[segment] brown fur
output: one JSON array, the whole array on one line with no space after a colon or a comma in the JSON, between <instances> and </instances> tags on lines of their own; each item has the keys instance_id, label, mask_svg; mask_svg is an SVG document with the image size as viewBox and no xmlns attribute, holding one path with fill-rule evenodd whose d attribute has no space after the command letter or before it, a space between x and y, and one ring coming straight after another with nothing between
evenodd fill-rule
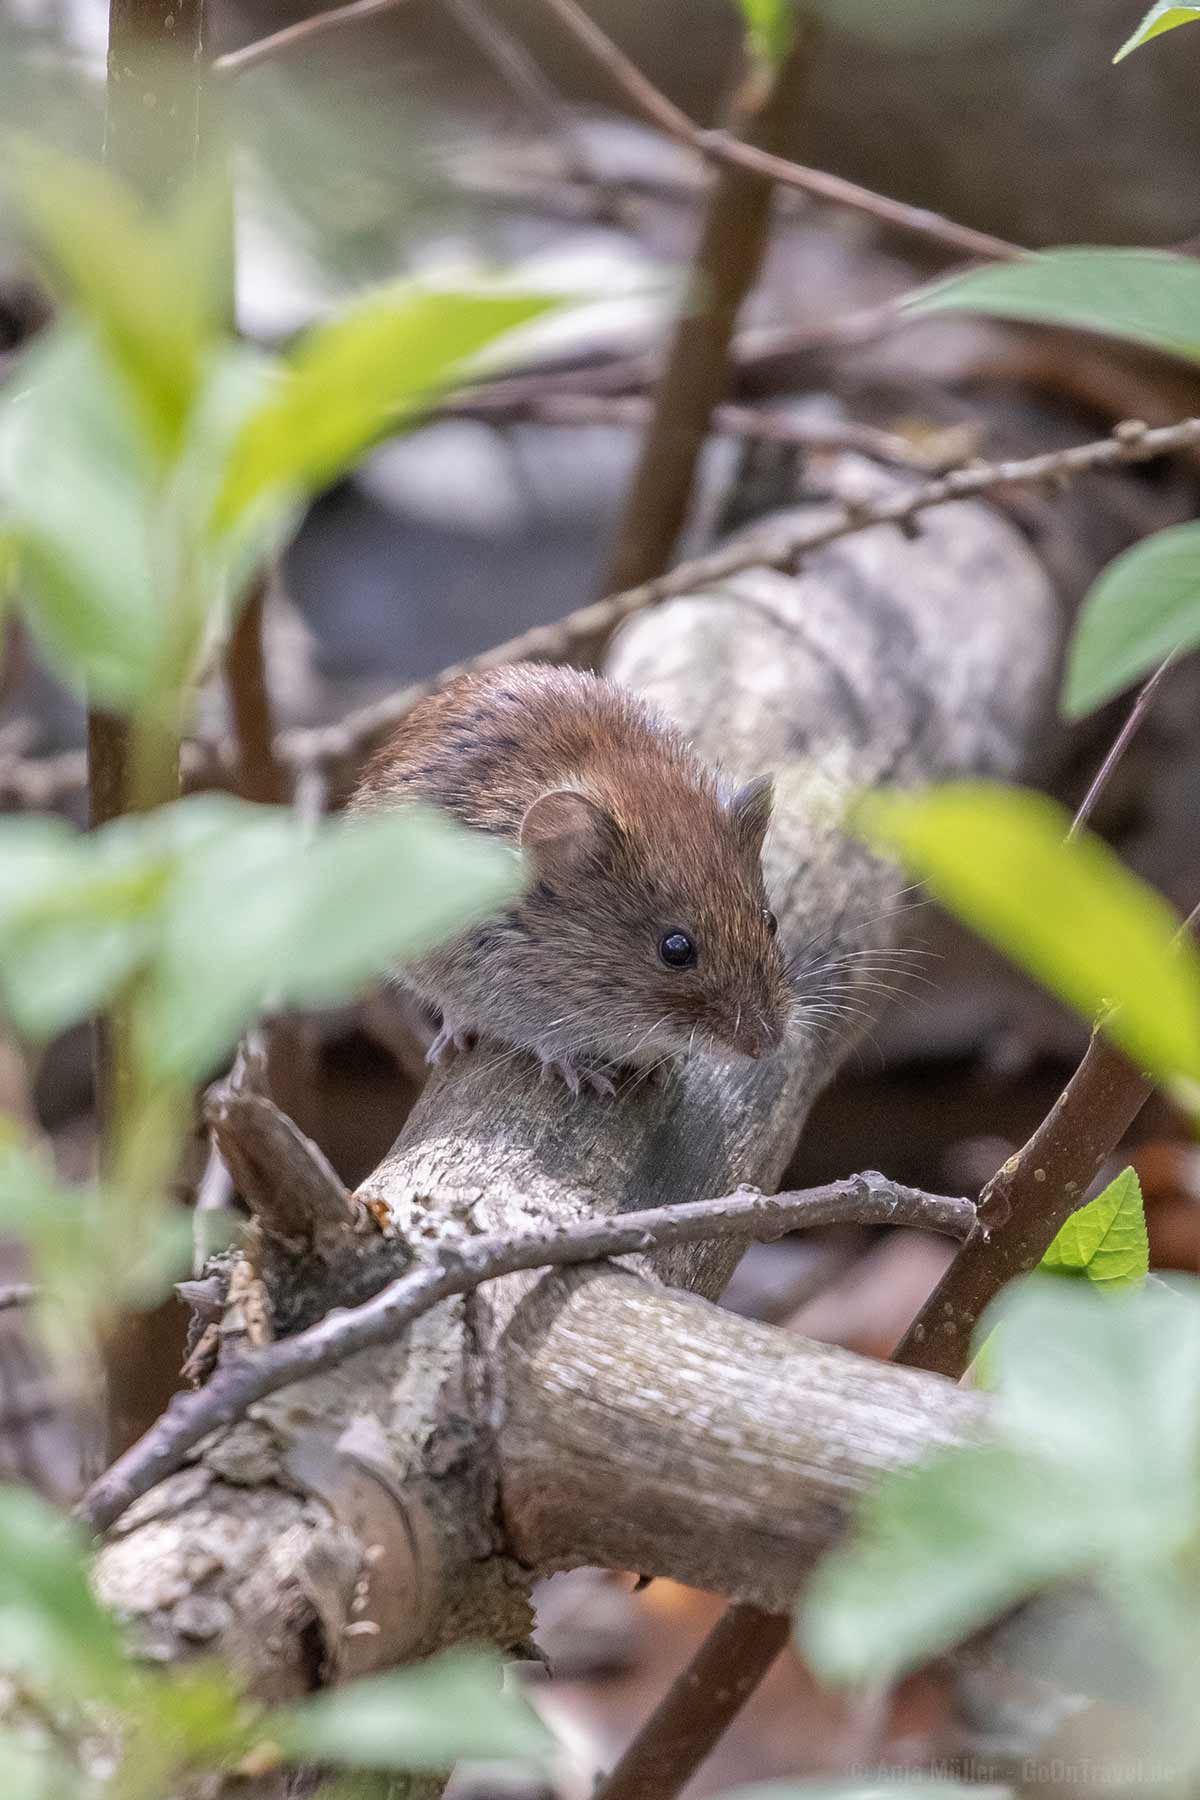
<instances>
[{"instance_id":1,"label":"brown fur","mask_svg":"<svg viewBox=\"0 0 1200 1800\"><path fill-rule=\"evenodd\" d=\"M565 789L593 803L542 806L527 826L533 880L513 909L422 959L405 971L405 980L442 1013L451 1033L475 1032L536 1051L545 1062L643 1063L697 1045L761 1056L780 1042L790 1001L782 957L769 929L760 858L770 796L748 796L738 811L732 786L699 761L679 733L631 692L579 671L527 664L460 678L419 705L369 765L353 803L356 809L418 801L438 806L462 823L519 844L528 810L547 795ZM698 965L682 971L663 965L657 945L672 928L685 930L698 946ZM572 838L533 844L535 819L579 815L584 825Z\"/></svg>"}]
</instances>

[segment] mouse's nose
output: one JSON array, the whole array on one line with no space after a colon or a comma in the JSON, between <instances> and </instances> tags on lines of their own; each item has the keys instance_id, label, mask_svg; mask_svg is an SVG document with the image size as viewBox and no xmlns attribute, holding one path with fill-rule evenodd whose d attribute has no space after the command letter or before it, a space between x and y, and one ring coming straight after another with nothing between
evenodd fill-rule
<instances>
[{"instance_id":1,"label":"mouse's nose","mask_svg":"<svg viewBox=\"0 0 1200 1800\"><path fill-rule=\"evenodd\" d=\"M760 1015L749 1020L741 1019L732 1039L733 1044L737 1051L753 1060L761 1060L779 1048L783 1038L782 1024L772 1017Z\"/></svg>"}]
</instances>

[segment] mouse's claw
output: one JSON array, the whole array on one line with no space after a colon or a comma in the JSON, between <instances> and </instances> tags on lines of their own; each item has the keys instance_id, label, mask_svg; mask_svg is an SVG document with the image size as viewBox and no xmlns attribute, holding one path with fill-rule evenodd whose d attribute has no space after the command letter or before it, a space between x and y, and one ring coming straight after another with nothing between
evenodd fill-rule
<instances>
[{"instance_id":1,"label":"mouse's claw","mask_svg":"<svg viewBox=\"0 0 1200 1800\"><path fill-rule=\"evenodd\" d=\"M539 1054L541 1063L541 1079L546 1081L556 1077L562 1080L574 1096L578 1096L583 1086L590 1087L599 1097L612 1098L616 1091L613 1081L602 1070L590 1068L580 1068L568 1057L547 1057Z\"/></svg>"},{"instance_id":2,"label":"mouse's claw","mask_svg":"<svg viewBox=\"0 0 1200 1800\"><path fill-rule=\"evenodd\" d=\"M465 1052L473 1047L476 1041L476 1034L465 1027L443 1015L439 1031L431 1043L426 1053L426 1062L436 1066L449 1060L456 1054Z\"/></svg>"}]
</instances>

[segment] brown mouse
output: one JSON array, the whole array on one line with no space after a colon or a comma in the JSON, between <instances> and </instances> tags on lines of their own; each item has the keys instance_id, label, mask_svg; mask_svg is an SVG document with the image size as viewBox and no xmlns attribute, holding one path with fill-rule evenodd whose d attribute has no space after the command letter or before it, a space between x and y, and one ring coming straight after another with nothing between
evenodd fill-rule
<instances>
[{"instance_id":1,"label":"brown mouse","mask_svg":"<svg viewBox=\"0 0 1200 1800\"><path fill-rule=\"evenodd\" d=\"M356 810L420 801L523 849L530 866L530 886L515 905L407 966L401 979L441 1015L441 1028L427 1055L435 1063L477 1035L531 1051L577 1093L582 1080L603 1093L614 1091L608 1069L657 1065L699 1047L759 1058L779 1046L793 1001L764 886L760 856L773 802L770 776L738 788L698 760L679 731L636 695L589 673L532 664L518 664L455 680L416 706L368 766L351 806Z\"/></svg>"}]
</instances>

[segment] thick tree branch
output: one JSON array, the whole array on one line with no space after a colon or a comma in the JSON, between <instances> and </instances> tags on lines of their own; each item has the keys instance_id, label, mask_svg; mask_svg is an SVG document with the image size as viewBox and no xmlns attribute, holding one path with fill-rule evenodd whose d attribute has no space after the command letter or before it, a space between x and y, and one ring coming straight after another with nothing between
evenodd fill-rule
<instances>
[{"instance_id":1,"label":"thick tree branch","mask_svg":"<svg viewBox=\"0 0 1200 1800\"><path fill-rule=\"evenodd\" d=\"M255 1402L299 1380L338 1366L363 1350L395 1342L420 1317L443 1300L518 1271L562 1266L729 1237L768 1242L791 1231L843 1223L909 1225L964 1237L975 1220L970 1201L923 1194L871 1172L814 1190L769 1196L745 1189L721 1199L658 1208L529 1233L512 1239L481 1238L457 1247L439 1247L434 1260L401 1277L360 1307L330 1315L306 1331L228 1363L196 1394L177 1396L162 1419L91 1487L79 1511L95 1530L105 1529L138 1497L179 1467L188 1451L216 1428L233 1424Z\"/></svg>"}]
</instances>

